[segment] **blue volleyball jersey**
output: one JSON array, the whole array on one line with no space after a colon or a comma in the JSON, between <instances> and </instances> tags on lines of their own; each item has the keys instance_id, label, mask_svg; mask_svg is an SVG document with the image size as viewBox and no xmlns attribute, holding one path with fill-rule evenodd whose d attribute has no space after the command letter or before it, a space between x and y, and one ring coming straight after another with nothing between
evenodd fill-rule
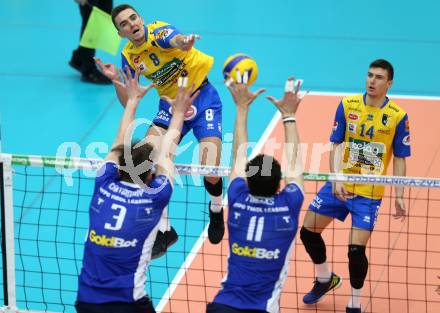
<instances>
[{"instance_id":1,"label":"blue volleyball jersey","mask_svg":"<svg viewBox=\"0 0 440 313\"><path fill-rule=\"evenodd\" d=\"M279 302L282 288L288 273L291 251L294 245L294 239L297 231L299 214L304 198L304 194L295 182L290 183L279 193L272 197L257 197L250 194L246 181L242 178L236 178L231 183L228 190L228 224L230 253L228 260L228 268L227 273L222 283L222 288L213 301L243 310L257 310L275 313L279 311Z\"/></svg>"},{"instance_id":2,"label":"blue volleyball jersey","mask_svg":"<svg viewBox=\"0 0 440 313\"><path fill-rule=\"evenodd\" d=\"M157 234L158 226L163 210L170 200L172 187L167 177L161 175L157 177L145 188L121 181L119 177L117 165L112 162L106 162L98 173L95 183L95 190L91 201L89 213L89 229L86 240L83 261L83 266L79 278L78 301L91 303L120 302L133 302L145 296L146 269L151 258L152 248Z\"/></svg>"}]
</instances>

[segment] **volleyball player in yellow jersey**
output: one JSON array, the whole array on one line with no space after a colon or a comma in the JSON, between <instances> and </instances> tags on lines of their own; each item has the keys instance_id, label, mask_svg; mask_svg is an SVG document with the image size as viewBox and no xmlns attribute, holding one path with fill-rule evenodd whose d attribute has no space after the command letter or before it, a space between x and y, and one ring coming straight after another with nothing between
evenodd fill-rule
<instances>
[{"instance_id":1,"label":"volleyball player in yellow jersey","mask_svg":"<svg viewBox=\"0 0 440 313\"><path fill-rule=\"evenodd\" d=\"M393 154L393 175L406 176L406 157L410 156L409 131L408 117L405 111L390 99L386 95L393 82L394 69L388 61L380 59L370 63L366 84L366 94L344 97L338 108L331 137L332 149L330 156L330 171L349 174L369 174L384 175ZM348 253L350 281L352 293L346 309L347 313L361 313L360 295L368 270L368 261L365 253L365 249L374 227L384 191L384 186L341 183L326 183L318 193L309 206L300 235L305 248L315 265L316 279L313 289L302 300L309 305L319 301L327 292L340 286L343 280L337 275L329 271L326 261L326 248L321 233L334 218L344 221L349 212L352 217L352 226L350 236ZM395 187L395 217L404 219L406 214L403 198L403 187Z\"/></svg>"},{"instance_id":2,"label":"volleyball player in yellow jersey","mask_svg":"<svg viewBox=\"0 0 440 313\"><path fill-rule=\"evenodd\" d=\"M200 93L186 114L182 134L182 138L191 128L200 145L200 155L201 165L219 166L221 151L221 120L222 105L217 91L208 81L207 76L213 64L213 58L192 47L198 35L183 35L174 27L166 23L158 21L145 25L143 19L132 6L126 4L115 7L112 11L112 20L120 36L129 40L122 52L122 69L127 67L133 72L138 68L144 76L153 81L160 96L159 111L153 122L154 126L149 128L146 139L158 149L160 142L160 137L165 133L171 119L172 111L168 101L175 97L178 89L177 83L178 77L187 77L189 86L194 86ZM224 227L222 203L222 179L218 177L205 177L204 181L205 187L210 196L208 237L211 243L218 244L224 236ZM178 239L175 231L169 224L165 211L153 251L153 258L163 255L168 247ZM120 101L125 107L127 96L119 77L116 66L112 64L104 64L98 58L96 61L105 75L113 81Z\"/></svg>"}]
</instances>

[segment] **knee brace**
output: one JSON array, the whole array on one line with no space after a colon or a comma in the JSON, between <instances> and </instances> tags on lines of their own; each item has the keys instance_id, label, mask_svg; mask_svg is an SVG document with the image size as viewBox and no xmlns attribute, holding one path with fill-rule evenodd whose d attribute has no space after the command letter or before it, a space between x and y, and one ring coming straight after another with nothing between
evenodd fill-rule
<instances>
[{"instance_id":1,"label":"knee brace","mask_svg":"<svg viewBox=\"0 0 440 313\"><path fill-rule=\"evenodd\" d=\"M307 252L311 258L314 264L323 264L326 260L326 247L324 242L320 233L317 233L310 231L304 227L302 227L300 233L300 237L304 245Z\"/></svg>"},{"instance_id":2,"label":"knee brace","mask_svg":"<svg viewBox=\"0 0 440 313\"><path fill-rule=\"evenodd\" d=\"M358 289L362 288L368 271L368 260L366 256L365 251L366 247L358 245L349 245L349 249L348 253L349 263L350 283L353 288Z\"/></svg>"},{"instance_id":3,"label":"knee brace","mask_svg":"<svg viewBox=\"0 0 440 313\"><path fill-rule=\"evenodd\" d=\"M217 183L213 184L207 181L206 177L204 177L204 184L205 188L210 195L216 197L221 196L222 194L223 189L222 180L222 176Z\"/></svg>"}]
</instances>

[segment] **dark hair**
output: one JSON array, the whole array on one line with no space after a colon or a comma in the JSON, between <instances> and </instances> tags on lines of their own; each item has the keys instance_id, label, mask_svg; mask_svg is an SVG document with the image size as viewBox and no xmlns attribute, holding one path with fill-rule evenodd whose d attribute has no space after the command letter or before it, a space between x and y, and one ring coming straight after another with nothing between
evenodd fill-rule
<instances>
[{"instance_id":1,"label":"dark hair","mask_svg":"<svg viewBox=\"0 0 440 313\"><path fill-rule=\"evenodd\" d=\"M127 166L127 164L124 153L124 148L130 151L130 156L132 160L133 166L136 167L145 162L145 163L142 167L142 173L138 176L144 183L147 177L150 173L152 169L153 163L152 158L153 146L148 143L143 143L140 141L135 141L128 147L121 145L114 148L111 150L119 153L120 176L120 180L131 183L136 183L132 178L130 174L134 169L131 165L126 171L121 167Z\"/></svg>"},{"instance_id":2,"label":"dark hair","mask_svg":"<svg viewBox=\"0 0 440 313\"><path fill-rule=\"evenodd\" d=\"M272 196L276 194L279 188L281 179L281 167L278 161L271 156L262 154L258 155L247 163L246 166L247 182L251 195L267 197Z\"/></svg>"},{"instance_id":3,"label":"dark hair","mask_svg":"<svg viewBox=\"0 0 440 313\"><path fill-rule=\"evenodd\" d=\"M388 73L388 80L393 80L394 76L394 71L393 67L389 61L382 59L377 59L371 63L369 67L372 68L381 68L387 71Z\"/></svg>"},{"instance_id":4,"label":"dark hair","mask_svg":"<svg viewBox=\"0 0 440 313\"><path fill-rule=\"evenodd\" d=\"M131 9L137 13L139 13L130 5L126 4L122 4L117 6L112 9L111 14L112 21L115 27L119 30L118 26L115 21L115 18L123 11L127 9Z\"/></svg>"}]
</instances>

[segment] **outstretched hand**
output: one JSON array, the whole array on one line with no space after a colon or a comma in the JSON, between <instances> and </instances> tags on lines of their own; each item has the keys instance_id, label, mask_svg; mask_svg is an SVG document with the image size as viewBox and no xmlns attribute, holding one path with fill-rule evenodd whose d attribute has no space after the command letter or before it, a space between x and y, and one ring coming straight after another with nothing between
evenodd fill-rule
<instances>
[{"instance_id":1,"label":"outstretched hand","mask_svg":"<svg viewBox=\"0 0 440 313\"><path fill-rule=\"evenodd\" d=\"M94 58L96 64L100 69L103 74L104 75L112 81L118 78L118 72L117 68L114 64L108 63L103 63L101 59L97 58Z\"/></svg>"},{"instance_id":2,"label":"outstretched hand","mask_svg":"<svg viewBox=\"0 0 440 313\"><path fill-rule=\"evenodd\" d=\"M134 78L128 66L125 67L125 72L122 70L120 70L120 73L123 78L123 82L115 79L112 82L124 88L127 94L128 100L133 100L138 101L145 96L146 93L151 89L156 86L152 83L144 87L139 84L139 77L140 71L138 68L135 72Z\"/></svg>"},{"instance_id":3,"label":"outstretched hand","mask_svg":"<svg viewBox=\"0 0 440 313\"><path fill-rule=\"evenodd\" d=\"M248 83L249 74L246 70L243 75L237 70L236 73L236 83L230 76L225 82L225 84L229 90L237 107L243 109L247 110L253 101L260 95L265 91L264 87L253 93L248 88L247 81Z\"/></svg>"},{"instance_id":4,"label":"outstretched hand","mask_svg":"<svg viewBox=\"0 0 440 313\"><path fill-rule=\"evenodd\" d=\"M272 102L278 109L283 116L293 116L295 115L299 105L305 96L307 95L308 91L304 94L299 93L302 82L299 80L297 80L293 77L289 77L285 84L285 92L283 98L278 100L272 96L265 97Z\"/></svg>"},{"instance_id":5,"label":"outstretched hand","mask_svg":"<svg viewBox=\"0 0 440 313\"><path fill-rule=\"evenodd\" d=\"M196 40L200 40L201 38L199 35L195 34L191 34L189 35L183 36L183 40L182 40L180 45L180 49L184 51L189 51L194 45Z\"/></svg>"},{"instance_id":6,"label":"outstretched hand","mask_svg":"<svg viewBox=\"0 0 440 313\"><path fill-rule=\"evenodd\" d=\"M405 220L406 216L406 209L405 204L403 198L399 198L399 197L395 199L395 214L393 214L394 219L399 219L403 222Z\"/></svg>"}]
</instances>

